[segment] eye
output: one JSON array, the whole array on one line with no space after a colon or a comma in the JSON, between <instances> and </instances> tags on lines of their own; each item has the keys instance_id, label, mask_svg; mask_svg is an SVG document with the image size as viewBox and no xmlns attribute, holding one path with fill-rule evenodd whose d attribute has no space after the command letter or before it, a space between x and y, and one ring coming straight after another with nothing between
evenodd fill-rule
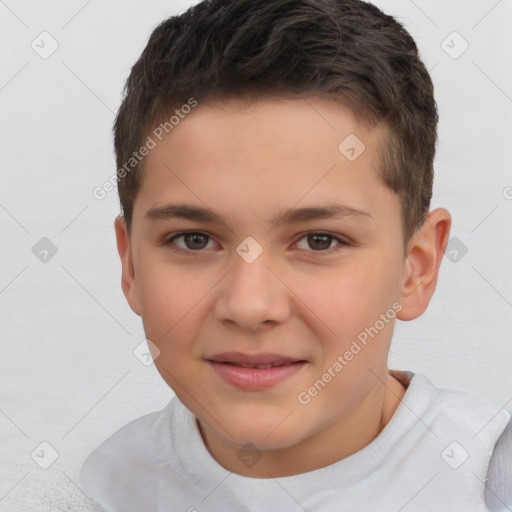
<instances>
[{"instance_id":1,"label":"eye","mask_svg":"<svg viewBox=\"0 0 512 512\"><path fill-rule=\"evenodd\" d=\"M201 232L183 232L179 233L164 241L164 245L176 245L179 249L172 249L178 252L199 252L203 249L212 247L207 247L207 241L209 238L215 247L216 243L207 235ZM174 241L183 239L183 244L181 245Z\"/></svg>"},{"instance_id":2,"label":"eye","mask_svg":"<svg viewBox=\"0 0 512 512\"><path fill-rule=\"evenodd\" d=\"M191 231L193 232L184 232L178 233L167 239L162 242L163 245L177 246L171 249L179 253L199 253L206 249L213 248L217 245L210 236L201 232ZM318 232L320 233L307 233L295 244L297 248L311 252L315 252L330 253L341 249L349 245L348 242L332 234ZM306 240L305 247L299 247L301 240ZM334 240L338 243L334 248L330 247ZM208 247L208 243L213 244Z\"/></svg>"},{"instance_id":3,"label":"eye","mask_svg":"<svg viewBox=\"0 0 512 512\"><path fill-rule=\"evenodd\" d=\"M331 249L335 251L339 250L345 246L349 245L347 242L340 238L335 236L328 233L308 233L300 239L296 246L298 246L300 241L305 239L307 247L297 247L300 249L304 249L308 250L308 248L313 249L313 252L332 252L327 249L329 249L333 240L339 244L335 247Z\"/></svg>"}]
</instances>

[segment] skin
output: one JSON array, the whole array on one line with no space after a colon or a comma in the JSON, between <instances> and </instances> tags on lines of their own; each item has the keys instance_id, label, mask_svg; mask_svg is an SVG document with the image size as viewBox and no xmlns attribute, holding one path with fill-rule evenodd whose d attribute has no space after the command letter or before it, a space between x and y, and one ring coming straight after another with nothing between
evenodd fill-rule
<instances>
[{"instance_id":1,"label":"skin","mask_svg":"<svg viewBox=\"0 0 512 512\"><path fill-rule=\"evenodd\" d=\"M366 328L373 325L394 303L402 305L397 318L409 321L423 314L434 292L451 225L450 214L444 209L431 210L424 224L407 243L405 254L398 196L383 184L378 174L377 148L383 134L378 127L369 132L344 106L318 97L307 99L264 99L246 107L234 100L201 104L146 156L144 179L135 201L131 234L120 216L114 221L122 268L122 288L133 311L141 316L147 338L159 348L153 350L157 369L182 402L197 416L202 437L213 458L228 470L246 476L261 478L296 475L332 464L367 446L388 423L405 393L404 386L388 374L387 359L395 321L391 321L307 404L299 403L298 394L308 390ZM296 375L266 391L242 390L232 386L219 377L206 360L214 354L229 351L252 353L273 352L308 361ZM338 203L369 213L370 218L346 217L272 226L269 221L282 209ZM216 210L225 222L218 224L176 218L152 220L144 218L149 209L169 203L188 203ZM355 161L349 161L337 148L349 134L355 134L367 147ZM248 264L235 250L250 235L264 250L256 260ZM261 459L249 468L238 457L239 449L251 442ZM183 237L164 243L185 229L206 234L195 241ZM310 235L320 232L333 235L323 244Z\"/></svg>"}]
</instances>

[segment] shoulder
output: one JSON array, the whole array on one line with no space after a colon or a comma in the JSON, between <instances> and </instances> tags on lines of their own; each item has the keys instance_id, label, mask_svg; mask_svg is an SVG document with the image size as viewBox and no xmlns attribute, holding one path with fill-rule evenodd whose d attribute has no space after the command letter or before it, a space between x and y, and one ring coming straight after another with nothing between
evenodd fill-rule
<instances>
[{"instance_id":1,"label":"shoulder","mask_svg":"<svg viewBox=\"0 0 512 512\"><path fill-rule=\"evenodd\" d=\"M482 460L486 462L487 477L485 481L484 495L487 508L492 512L505 510L512 506L512 418L510 413L480 393L441 388L436 388L432 396L432 406L429 411L430 415L430 424L438 427L443 426L446 431L457 432L458 437L465 436L467 443L473 443L473 449L478 444L481 454L487 454ZM426 379L423 375L419 379Z\"/></svg>"},{"instance_id":2,"label":"shoulder","mask_svg":"<svg viewBox=\"0 0 512 512\"><path fill-rule=\"evenodd\" d=\"M119 511L128 512L149 509L157 494L158 472L165 464L169 463L170 448L170 426L173 410L173 399L164 409L146 415L132 421L115 432L92 452L83 463L80 474L80 481L84 490L91 500L103 511Z\"/></svg>"},{"instance_id":3,"label":"shoulder","mask_svg":"<svg viewBox=\"0 0 512 512\"><path fill-rule=\"evenodd\" d=\"M502 510L504 504L512 507L512 417L497 442L490 461L485 490L485 498L486 504L491 512L494 511Z\"/></svg>"},{"instance_id":4,"label":"shoulder","mask_svg":"<svg viewBox=\"0 0 512 512\"><path fill-rule=\"evenodd\" d=\"M476 439L491 452L497 440L505 428L510 419L510 414L505 410L501 409L499 404L490 399L481 392L446 388L434 386L424 375L414 375L427 382L430 389L430 405L428 415L432 422L444 425L448 429L453 426L463 439L465 434L471 439Z\"/></svg>"}]
</instances>

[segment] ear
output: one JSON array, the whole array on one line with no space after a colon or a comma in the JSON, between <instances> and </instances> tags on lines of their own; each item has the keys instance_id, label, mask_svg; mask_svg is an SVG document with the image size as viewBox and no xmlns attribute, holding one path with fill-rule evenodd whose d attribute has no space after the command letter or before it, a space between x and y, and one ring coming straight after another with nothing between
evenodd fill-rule
<instances>
[{"instance_id":1,"label":"ear","mask_svg":"<svg viewBox=\"0 0 512 512\"><path fill-rule=\"evenodd\" d=\"M140 309L138 297L138 290L133 261L133 256L130 242L130 238L124 218L120 216L117 216L114 222L118 250L122 264L122 288L125 296L131 308L136 314L140 316Z\"/></svg>"},{"instance_id":2,"label":"ear","mask_svg":"<svg viewBox=\"0 0 512 512\"><path fill-rule=\"evenodd\" d=\"M439 270L448 241L451 225L451 216L447 210L440 208L430 212L423 225L411 238L408 245L407 254L404 270L403 282L400 301L402 309L397 316L400 320L411 320L420 316L426 309L436 288Z\"/></svg>"}]
</instances>

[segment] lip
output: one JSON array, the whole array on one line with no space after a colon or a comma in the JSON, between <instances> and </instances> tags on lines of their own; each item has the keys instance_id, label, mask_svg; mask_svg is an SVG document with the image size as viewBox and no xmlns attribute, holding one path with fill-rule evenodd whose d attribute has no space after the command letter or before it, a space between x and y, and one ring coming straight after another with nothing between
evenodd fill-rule
<instances>
[{"instance_id":1,"label":"lip","mask_svg":"<svg viewBox=\"0 0 512 512\"><path fill-rule=\"evenodd\" d=\"M257 391L271 388L287 380L298 373L308 363L305 360L276 354L260 354L252 355L233 352L214 355L206 360L213 369L223 380L240 389ZM239 366L237 365L268 365L273 364L279 365L271 368L263 369Z\"/></svg>"}]
</instances>

